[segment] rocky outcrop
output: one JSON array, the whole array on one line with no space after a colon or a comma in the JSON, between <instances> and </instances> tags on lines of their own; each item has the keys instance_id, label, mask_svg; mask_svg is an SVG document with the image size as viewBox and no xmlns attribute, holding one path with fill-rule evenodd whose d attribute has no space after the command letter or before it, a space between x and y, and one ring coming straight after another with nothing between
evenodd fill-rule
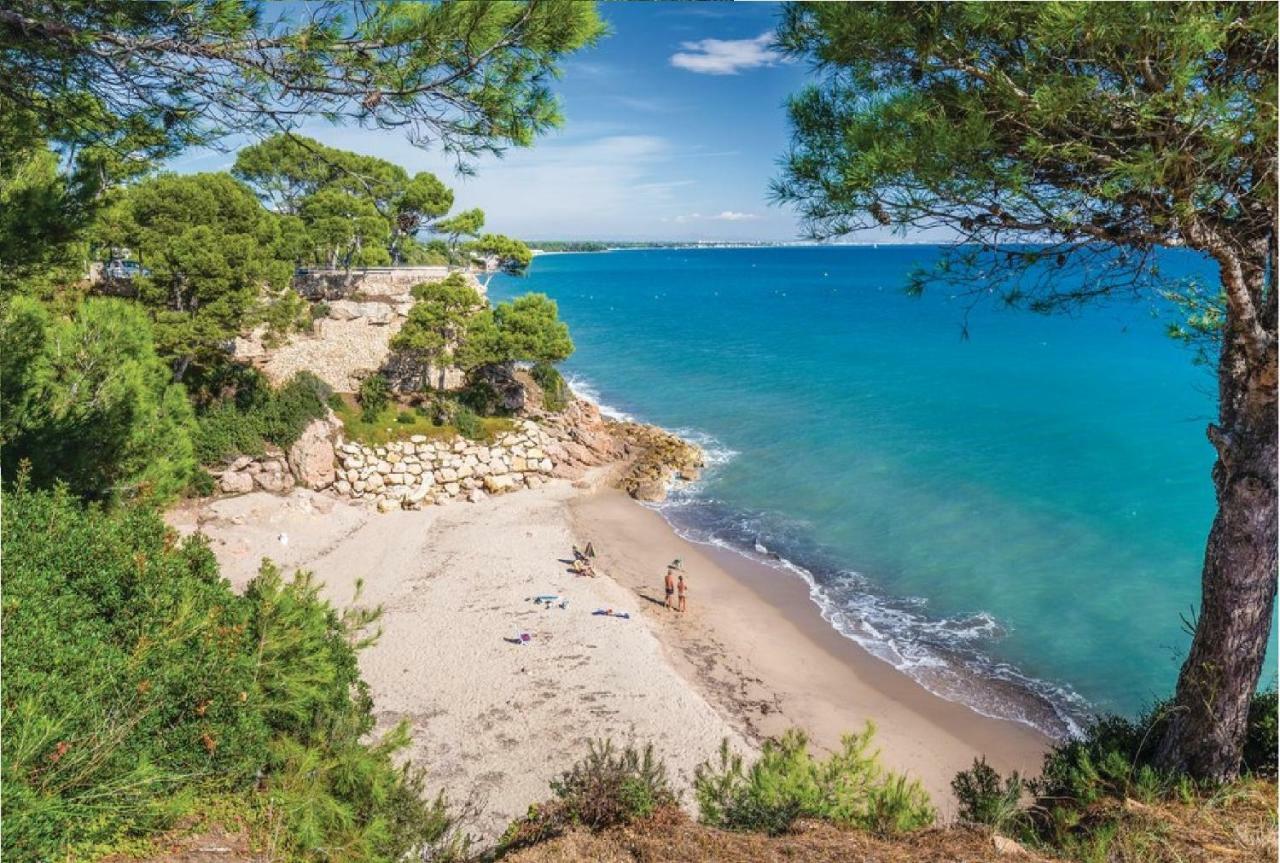
<instances>
[{"instance_id":1,"label":"rocky outcrop","mask_svg":"<svg viewBox=\"0 0 1280 863\"><path fill-rule=\"evenodd\" d=\"M698 447L663 429L654 426L628 422L611 423L611 432L623 441L624 448L636 454L618 481L618 486L634 498L646 501L663 501L674 481L692 481L698 479L704 466L703 454Z\"/></svg>"},{"instance_id":2,"label":"rocky outcrop","mask_svg":"<svg viewBox=\"0 0 1280 863\"><path fill-rule=\"evenodd\" d=\"M297 483L305 488L322 489L332 485L336 478L334 437L341 424L336 418L315 419L307 426L288 452L288 464Z\"/></svg>"},{"instance_id":3,"label":"rocky outcrop","mask_svg":"<svg viewBox=\"0 0 1280 863\"><path fill-rule=\"evenodd\" d=\"M280 493L290 491L296 486L296 481L289 467L286 455L278 448L269 448L262 457L241 456L223 468L209 471L216 479L218 489L225 494L241 494L256 490Z\"/></svg>"},{"instance_id":4,"label":"rocky outcrop","mask_svg":"<svg viewBox=\"0 0 1280 863\"><path fill-rule=\"evenodd\" d=\"M327 417L312 421L286 453L278 448L269 447L262 456L239 456L219 468L210 469L219 491L224 494L242 494L257 490L280 493L289 492L299 485L317 490L332 485L336 475L334 442L342 427L341 421L330 412Z\"/></svg>"}]
</instances>

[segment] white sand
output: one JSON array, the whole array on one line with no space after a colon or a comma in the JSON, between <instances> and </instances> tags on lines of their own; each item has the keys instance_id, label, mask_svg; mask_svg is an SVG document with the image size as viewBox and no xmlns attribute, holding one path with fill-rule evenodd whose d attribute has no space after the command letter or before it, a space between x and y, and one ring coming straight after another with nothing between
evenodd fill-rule
<instances>
[{"instance_id":1,"label":"white sand","mask_svg":"<svg viewBox=\"0 0 1280 863\"><path fill-rule=\"evenodd\" d=\"M591 738L654 743L688 802L694 765L712 756L725 736L742 752L746 742L667 661L635 594L606 578L574 577L562 562L579 539L570 533L566 504L577 492L563 480L542 488L471 504L378 514L302 490L284 498L260 492L171 513L171 523L189 532L199 520L228 578L241 589L267 555L287 569L313 569L336 604L350 603L358 579L365 581L361 604L383 606L383 636L361 656L361 669L371 688L380 729L408 719L413 739L411 758L428 768L430 785L481 808L471 828L491 839L531 803L549 797L548 782L584 753ZM553 593L569 599L567 609L535 607L529 597ZM590 614L600 606L633 613L630 621ZM523 630L534 636L526 646L507 643Z\"/></svg>"}]
</instances>

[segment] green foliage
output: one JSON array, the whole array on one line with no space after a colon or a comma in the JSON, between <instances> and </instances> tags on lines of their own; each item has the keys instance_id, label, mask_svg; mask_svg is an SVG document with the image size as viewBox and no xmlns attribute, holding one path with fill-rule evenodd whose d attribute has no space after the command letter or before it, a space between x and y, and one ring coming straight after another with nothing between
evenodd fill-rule
<instances>
[{"instance_id":1,"label":"green foliage","mask_svg":"<svg viewBox=\"0 0 1280 863\"><path fill-rule=\"evenodd\" d=\"M471 440L478 440L484 437L485 432L478 416L468 407L464 405L458 407L454 414L453 423L460 435Z\"/></svg>"},{"instance_id":2,"label":"green foliage","mask_svg":"<svg viewBox=\"0 0 1280 863\"><path fill-rule=\"evenodd\" d=\"M329 317L331 310L329 304L323 301L319 301L311 304L309 311L309 322L313 331L317 322Z\"/></svg>"},{"instance_id":3,"label":"green foliage","mask_svg":"<svg viewBox=\"0 0 1280 863\"><path fill-rule=\"evenodd\" d=\"M0 460L4 475L12 480L21 461L29 461L28 482L39 488L63 481L76 496L100 500L147 495L162 501L182 491L195 467L191 438L192 413L182 386L172 383L170 373L155 353L148 321L138 309L121 300L93 298L80 304L71 319L56 317L34 300L15 296L5 309L0 337Z\"/></svg>"},{"instance_id":4,"label":"green foliage","mask_svg":"<svg viewBox=\"0 0 1280 863\"><path fill-rule=\"evenodd\" d=\"M1027 781L1014 772L1005 780L981 758L970 769L957 774L952 784L963 820L990 825L1000 832L1018 832L1025 841L1062 852L1075 859L1111 860L1110 851L1119 841L1128 844L1143 841L1143 831L1129 829L1115 813L1116 805L1134 800L1147 807L1174 802L1211 806L1217 796L1233 794L1230 786L1207 796L1209 789L1185 775L1160 771L1153 766L1154 750L1173 708L1168 701L1159 703L1135 720L1113 715L1098 717L1079 738L1054 745L1045 755L1040 777ZM1255 776L1274 778L1276 759L1276 694L1274 690L1256 694L1251 705L1246 740L1244 769ZM1019 800L1024 788L1035 794L1035 805L1020 809Z\"/></svg>"},{"instance_id":5,"label":"green foliage","mask_svg":"<svg viewBox=\"0 0 1280 863\"><path fill-rule=\"evenodd\" d=\"M400 424L410 424L416 421L416 418L413 412L405 410L400 410L396 416L396 422Z\"/></svg>"},{"instance_id":6,"label":"green foliage","mask_svg":"<svg viewBox=\"0 0 1280 863\"><path fill-rule=\"evenodd\" d=\"M778 740L767 741L758 760L747 770L740 755L731 752L727 740L722 743L718 767L705 762L696 769L694 786L703 822L727 829L785 833L798 818L815 818L886 834L918 829L933 823L935 813L919 783L881 768L877 753L870 749L874 728L869 722L861 734L844 736L841 750L822 762L809 754L806 734L794 728Z\"/></svg>"},{"instance_id":7,"label":"green foliage","mask_svg":"<svg viewBox=\"0 0 1280 863\"><path fill-rule=\"evenodd\" d=\"M532 293L518 297L507 303L500 303L494 310L495 325L502 336L506 354L512 360L539 363L556 363L568 358L574 349L566 324L558 319L558 309L556 303L544 294Z\"/></svg>"},{"instance_id":8,"label":"green foliage","mask_svg":"<svg viewBox=\"0 0 1280 863\"><path fill-rule=\"evenodd\" d=\"M332 389L310 372L299 372L279 389L273 389L263 376L255 370L242 367L236 371L233 396L219 399L204 408L198 418L195 439L196 454L202 464L211 464L238 455L260 455L269 443L286 450L295 442L309 423L326 415Z\"/></svg>"},{"instance_id":9,"label":"green foliage","mask_svg":"<svg viewBox=\"0 0 1280 863\"><path fill-rule=\"evenodd\" d=\"M1020 808L1021 797L1026 784L1015 770L1001 785L1001 776L987 764L985 758L976 758L969 770L959 772L952 781L951 786L959 805L959 818L970 823L988 825L998 832L1008 832L1009 828L1020 823L1024 816Z\"/></svg>"},{"instance_id":10,"label":"green foliage","mask_svg":"<svg viewBox=\"0 0 1280 863\"><path fill-rule=\"evenodd\" d=\"M354 9L328 8L269 15L245 0L211 3L184 0L162 7L113 0L54 10L34 0L15 0L6 10L18 20L0 33L10 83L4 108L22 118L30 136L57 143L76 153L83 168L98 167L114 177L134 164L146 165L194 144L209 144L231 133L272 133L311 117L381 129L404 129L414 144L434 143L459 156L501 151L506 145L525 146L562 119L548 83L566 56L596 40L605 31L593 4L555 0L534 6L466 0L449 4L384 3Z\"/></svg>"},{"instance_id":11,"label":"green foliage","mask_svg":"<svg viewBox=\"0 0 1280 863\"><path fill-rule=\"evenodd\" d=\"M440 397L420 404L414 409L412 422L407 424L399 422L400 408L393 402L367 421L360 409L344 404L334 410L344 424L344 434L348 439L370 445L377 445L408 438L414 435L423 435L433 440L448 440L461 433L455 424L459 405L454 398ZM499 417L481 417L477 419L479 428L474 439L489 441L511 430L513 425L510 419Z\"/></svg>"},{"instance_id":12,"label":"green foliage","mask_svg":"<svg viewBox=\"0 0 1280 863\"><path fill-rule=\"evenodd\" d=\"M5 810L3 853L16 859L60 859L73 849L160 830L202 796L256 790L261 808L273 813L276 849L289 859L334 860L334 848L343 848L342 859L396 861L412 851L460 852L464 847L444 800L425 797L421 771L393 762L408 740L404 727L366 744L375 724L367 689L359 677L356 652L375 638L376 611L337 611L319 596L319 584L305 572L286 582L268 561L241 597L230 591L206 545L198 537L179 543L153 511L128 507L111 512L81 507L64 492L34 492L22 487L4 495L3 530L7 545L3 618L5 734L2 775Z\"/></svg>"},{"instance_id":13,"label":"green foliage","mask_svg":"<svg viewBox=\"0 0 1280 863\"><path fill-rule=\"evenodd\" d=\"M378 372L367 376L361 382L358 394L358 398L361 408L361 417L364 422L369 423L374 421L381 412L387 408L391 400L391 388L386 378Z\"/></svg>"},{"instance_id":14,"label":"green foliage","mask_svg":"<svg viewBox=\"0 0 1280 863\"><path fill-rule=\"evenodd\" d=\"M225 778L232 783L249 781L266 756L267 727L248 699L255 686L249 609L233 597L208 549L196 539L176 546L160 519L148 511L126 508L112 514L79 508L64 492L32 492L21 488L4 496L3 524L6 543L3 642L5 655L4 854L28 859L53 858L67 844L105 839L124 831L155 829L174 813L168 796Z\"/></svg>"},{"instance_id":15,"label":"green foliage","mask_svg":"<svg viewBox=\"0 0 1280 863\"><path fill-rule=\"evenodd\" d=\"M665 764L654 758L652 745L646 745L642 751L630 746L617 751L610 740L591 741L587 756L551 783L551 789L562 808L562 815L570 824L580 824L593 831L651 816L660 807L677 805L677 798L670 786Z\"/></svg>"},{"instance_id":16,"label":"green foliage","mask_svg":"<svg viewBox=\"0 0 1280 863\"><path fill-rule=\"evenodd\" d=\"M97 189L96 184L60 172L58 157L45 146L9 140L14 130L0 130L0 201L0 297L19 291L40 296L48 296L58 287L78 281L82 274L87 249L84 240Z\"/></svg>"},{"instance_id":17,"label":"green foliage","mask_svg":"<svg viewBox=\"0 0 1280 863\"><path fill-rule=\"evenodd\" d=\"M112 246L130 247L146 272L132 279L138 300L147 307L153 318L158 352L170 362L179 380L191 369L206 375L227 361L226 343L258 321L266 321L282 333L292 328L302 315L303 303L289 288L294 266L283 250L280 218L262 208L249 189L225 174L160 175L130 188L123 198L119 218L99 228L100 240Z\"/></svg>"},{"instance_id":18,"label":"green foliage","mask_svg":"<svg viewBox=\"0 0 1280 863\"><path fill-rule=\"evenodd\" d=\"M495 234L482 234L464 248L473 257L481 259L496 258L499 269L514 275L522 273L531 264L532 254L526 244L518 240Z\"/></svg>"},{"instance_id":19,"label":"green foliage","mask_svg":"<svg viewBox=\"0 0 1280 863\"><path fill-rule=\"evenodd\" d=\"M403 326L391 341L391 347L417 366L420 389L432 387L430 376L433 371L439 375L438 388L443 389L445 369L456 362L455 357L461 350L458 345L464 341L469 318L483 308L484 300L462 274L454 273L439 281L415 285L411 291L416 300Z\"/></svg>"},{"instance_id":20,"label":"green foliage","mask_svg":"<svg viewBox=\"0 0 1280 863\"><path fill-rule=\"evenodd\" d=\"M793 143L774 191L779 198L797 205L814 235L830 236L879 225L912 226L947 224L972 241L996 244L1033 236L1060 238L1074 251L1086 243L1121 244L1142 248L1196 241L1195 213L1214 212L1215 230L1250 232L1273 220L1275 180L1251 167L1274 155L1276 139L1276 9L1260 4L923 4L812 4L789 6L777 35L782 48L794 58L821 62L826 74L789 100ZM1168 148L1163 141L1186 140L1186 147Z\"/></svg>"},{"instance_id":21,"label":"green foliage","mask_svg":"<svg viewBox=\"0 0 1280 863\"><path fill-rule=\"evenodd\" d=\"M1248 724L1243 754L1244 768L1255 776L1276 779L1277 765L1280 759L1277 746L1280 739L1277 723L1277 692L1275 688L1255 694L1251 702L1247 720Z\"/></svg>"},{"instance_id":22,"label":"green foliage","mask_svg":"<svg viewBox=\"0 0 1280 863\"><path fill-rule=\"evenodd\" d=\"M589 742L588 754L550 783L554 798L547 803L531 807L526 817L511 824L498 846L504 852L544 840L560 834L572 827L581 827L595 831L648 818L661 809L677 806L679 798L671 788L665 764L654 757L652 744L640 750L633 746L617 749L609 739Z\"/></svg>"},{"instance_id":23,"label":"green foliage","mask_svg":"<svg viewBox=\"0 0 1280 863\"><path fill-rule=\"evenodd\" d=\"M557 369L549 363L540 362L535 364L530 370L531 376L542 392L542 405L545 410L552 412L558 412L564 410L568 403L569 395L569 389L563 377Z\"/></svg>"}]
</instances>

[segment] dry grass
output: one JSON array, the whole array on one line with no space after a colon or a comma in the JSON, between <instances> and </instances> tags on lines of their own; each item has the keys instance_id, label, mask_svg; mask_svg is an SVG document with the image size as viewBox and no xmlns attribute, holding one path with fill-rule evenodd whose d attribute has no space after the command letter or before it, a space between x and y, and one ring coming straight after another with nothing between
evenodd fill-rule
<instances>
[{"instance_id":1,"label":"dry grass","mask_svg":"<svg viewBox=\"0 0 1280 863\"><path fill-rule=\"evenodd\" d=\"M1092 863L1226 863L1230 861L1275 861L1277 857L1277 786L1273 781L1243 781L1209 796L1183 803L1164 801L1148 805L1135 800L1109 800L1096 805L1086 813L1083 826L1092 828L1093 842L1082 840L1071 856Z\"/></svg>"},{"instance_id":2,"label":"dry grass","mask_svg":"<svg viewBox=\"0 0 1280 863\"><path fill-rule=\"evenodd\" d=\"M502 857L503 863L838 863L946 863L1083 861L1087 863L1257 863L1277 860L1277 787L1274 782L1244 782L1211 796L1186 803L1145 804L1135 801L1109 801L1091 808L1081 825L1092 830L1093 841L1081 841L1067 853L1050 854L1040 850L999 851L989 831L959 827L924 830L901 836L884 838L814 822L800 822L792 833L779 837L723 831L694 823L679 810L665 810L643 822L594 834L576 831ZM147 853L108 856L110 863L264 863L268 860L248 841L244 825L232 833L202 818L155 841Z\"/></svg>"},{"instance_id":3,"label":"dry grass","mask_svg":"<svg viewBox=\"0 0 1280 863\"><path fill-rule=\"evenodd\" d=\"M1023 847L1022 852L1000 852L990 832L961 827L924 830L902 836L884 838L819 823L802 823L794 833L773 838L758 834L727 832L692 823L684 814L668 812L650 821L597 834L572 833L502 858L511 863L725 863L832 863L968 863L972 861L1042 861L1071 860L1086 863L1248 863L1277 860L1277 788L1274 782L1244 782L1212 796L1187 803L1142 804L1136 801L1110 801L1090 809L1082 823L1079 843L1063 853Z\"/></svg>"}]
</instances>

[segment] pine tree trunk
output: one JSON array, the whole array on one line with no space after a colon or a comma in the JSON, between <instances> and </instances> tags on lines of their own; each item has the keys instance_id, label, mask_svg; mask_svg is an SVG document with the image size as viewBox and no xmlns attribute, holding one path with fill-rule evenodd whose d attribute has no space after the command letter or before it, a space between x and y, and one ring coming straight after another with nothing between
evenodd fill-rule
<instances>
[{"instance_id":1,"label":"pine tree trunk","mask_svg":"<svg viewBox=\"0 0 1280 863\"><path fill-rule=\"evenodd\" d=\"M1238 776L1249 705L1256 688L1268 644L1277 589L1277 432L1275 320L1262 321L1269 337L1262 350L1233 328L1229 319L1219 363L1219 423L1209 427L1209 436L1219 454L1212 473L1219 507L1208 538L1202 574L1202 600L1190 653L1180 673L1171 720L1157 750L1157 763L1166 769L1185 771L1196 778L1220 783ZM1262 309L1274 308L1273 303L1258 303ZM1261 285L1250 291L1261 298Z\"/></svg>"}]
</instances>

